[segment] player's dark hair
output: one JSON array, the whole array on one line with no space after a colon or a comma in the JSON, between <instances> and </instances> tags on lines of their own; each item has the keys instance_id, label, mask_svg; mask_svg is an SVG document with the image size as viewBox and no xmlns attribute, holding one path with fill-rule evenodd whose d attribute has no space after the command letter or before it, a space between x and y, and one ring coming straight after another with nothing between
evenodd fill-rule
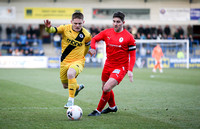
<instances>
[{"instance_id":1,"label":"player's dark hair","mask_svg":"<svg viewBox=\"0 0 200 129\"><path fill-rule=\"evenodd\" d=\"M119 12L114 13L113 18L117 17L121 19L123 22L125 17L125 16L123 12L119 11Z\"/></svg>"},{"instance_id":2,"label":"player's dark hair","mask_svg":"<svg viewBox=\"0 0 200 129\"><path fill-rule=\"evenodd\" d=\"M74 12L72 15L72 20L77 18L80 19L84 19L84 17L82 13L80 12Z\"/></svg>"}]
</instances>

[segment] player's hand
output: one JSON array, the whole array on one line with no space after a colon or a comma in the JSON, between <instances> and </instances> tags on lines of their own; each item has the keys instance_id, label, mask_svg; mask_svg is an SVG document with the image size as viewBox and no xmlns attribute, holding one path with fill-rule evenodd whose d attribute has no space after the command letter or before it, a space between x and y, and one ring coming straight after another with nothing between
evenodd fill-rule
<instances>
[{"instance_id":1,"label":"player's hand","mask_svg":"<svg viewBox=\"0 0 200 129\"><path fill-rule=\"evenodd\" d=\"M128 71L128 75L130 82L133 82L133 73L130 71Z\"/></svg>"},{"instance_id":2,"label":"player's hand","mask_svg":"<svg viewBox=\"0 0 200 129\"><path fill-rule=\"evenodd\" d=\"M88 52L92 58L93 55L95 58L96 53L96 50L95 49L90 49Z\"/></svg>"},{"instance_id":3,"label":"player's hand","mask_svg":"<svg viewBox=\"0 0 200 129\"><path fill-rule=\"evenodd\" d=\"M51 26L51 20L50 22L47 18L46 20L44 20L45 27L50 28Z\"/></svg>"}]
</instances>

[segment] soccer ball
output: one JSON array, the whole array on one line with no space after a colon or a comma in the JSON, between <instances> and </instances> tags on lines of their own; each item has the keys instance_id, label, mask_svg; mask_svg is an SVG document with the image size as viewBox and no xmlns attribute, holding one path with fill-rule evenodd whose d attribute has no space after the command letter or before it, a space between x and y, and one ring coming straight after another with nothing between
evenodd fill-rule
<instances>
[{"instance_id":1,"label":"soccer ball","mask_svg":"<svg viewBox=\"0 0 200 129\"><path fill-rule=\"evenodd\" d=\"M66 114L68 118L68 119L73 120L77 120L81 119L82 115L83 115L83 111L82 110L79 106L75 105L74 106L70 106L67 111Z\"/></svg>"}]
</instances>

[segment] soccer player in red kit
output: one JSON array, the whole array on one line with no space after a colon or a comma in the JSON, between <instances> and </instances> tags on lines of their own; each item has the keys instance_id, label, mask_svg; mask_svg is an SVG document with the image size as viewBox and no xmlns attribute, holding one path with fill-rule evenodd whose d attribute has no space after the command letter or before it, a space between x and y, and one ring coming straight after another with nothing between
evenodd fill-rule
<instances>
[{"instance_id":1,"label":"soccer player in red kit","mask_svg":"<svg viewBox=\"0 0 200 129\"><path fill-rule=\"evenodd\" d=\"M102 88L103 92L97 108L97 109L92 112L87 116L97 116L111 112L117 112L117 107L115 103L113 88L121 82L124 77L127 73L128 71L128 74L130 82L134 81L133 80L133 73L132 73L136 58L136 46L135 41L132 35L127 30L123 28L125 15L121 12L115 12L113 16L113 28L107 29L101 32L93 38L92 37L91 44L91 48L89 52L91 56L96 55L96 50L95 43L101 40L104 40L106 44L106 51L107 57L102 73ZM103 110L103 109L108 101L109 107Z\"/></svg>"}]
</instances>

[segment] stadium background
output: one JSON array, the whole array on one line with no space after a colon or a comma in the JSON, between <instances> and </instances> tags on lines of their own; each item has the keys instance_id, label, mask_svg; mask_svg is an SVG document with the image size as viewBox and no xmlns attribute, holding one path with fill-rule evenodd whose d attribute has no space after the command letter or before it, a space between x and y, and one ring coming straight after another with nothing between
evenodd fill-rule
<instances>
[{"instance_id":1,"label":"stadium background","mask_svg":"<svg viewBox=\"0 0 200 129\"><path fill-rule=\"evenodd\" d=\"M96 27L103 27L112 25L112 19L111 21L112 12L116 10L120 10L125 11L127 15L126 20L126 24L131 28L135 25L137 28L141 25L145 26L149 25L150 27L154 26L158 27L159 25L163 28L167 25L169 25L171 29L175 26L177 28L181 26L187 36L187 28L190 24L193 28L193 37L195 41L194 44L194 48L192 44L190 48L192 52L190 56L195 62L194 68L199 67L200 62L199 59L200 54L199 50L200 28L200 0L170 0L166 1L158 0L93 0L78 0L74 1L68 0L42 0L44 1L37 0L33 1L29 0L1 0L0 3L1 14L0 20L0 24L2 28L1 35L1 64L0 62L2 68L9 67L29 67L31 63L27 63L33 61L35 65L35 67L42 62L45 64L41 67L45 66L52 67L59 67L59 61L60 49L56 42L54 42L54 35L50 35L44 32L43 20L47 18L51 20L53 25L57 26L57 25L70 23L71 13L76 10L79 10L84 13L85 17L85 27L89 30L92 25ZM13 26L13 25L17 27L21 26L25 31L30 25L34 28L39 28L40 34L38 38L38 45L33 48L35 52L37 57L32 57L27 60L27 58L23 57L14 58L12 57L7 58L6 47L2 47L4 43L11 39L7 39L6 32L6 27L9 26ZM96 67L101 66L102 60L99 60L97 56L96 58L87 58L86 62L86 66L92 66ZM145 66L150 62L154 62L149 60L149 62L145 62ZM169 62L167 58L163 63ZM173 65L178 67L182 67L181 65ZM163 66L171 67L169 64ZM146 58L141 60L147 61ZM12 46L16 47L12 43L11 47ZM142 55L137 55L138 58ZM103 46L100 45L101 50ZM19 63L19 66L15 65ZM174 56L176 57L176 52ZM140 65L142 62L140 60ZM185 67L184 63L183 67Z\"/></svg>"}]
</instances>

